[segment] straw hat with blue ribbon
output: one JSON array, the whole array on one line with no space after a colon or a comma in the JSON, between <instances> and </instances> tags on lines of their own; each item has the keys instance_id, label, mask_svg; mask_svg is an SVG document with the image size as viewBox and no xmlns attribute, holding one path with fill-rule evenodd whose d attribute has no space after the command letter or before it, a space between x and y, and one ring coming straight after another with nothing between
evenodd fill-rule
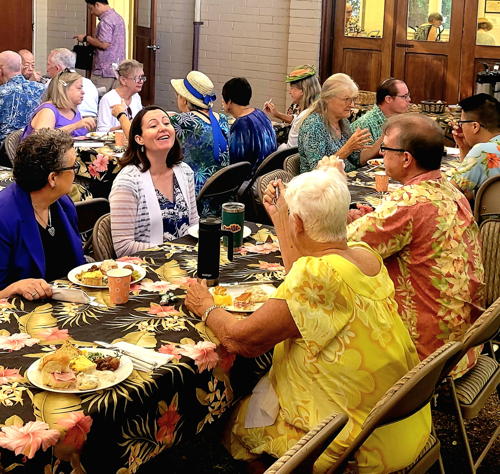
<instances>
[{"instance_id":1,"label":"straw hat with blue ribbon","mask_svg":"<svg viewBox=\"0 0 500 474\"><path fill-rule=\"evenodd\" d=\"M209 109L212 103L215 101L216 97L214 93L214 86L211 80L204 74L198 71L192 71L187 74L186 79L171 79L171 84L177 93L195 105L202 108Z\"/></svg>"},{"instance_id":2,"label":"straw hat with blue ribbon","mask_svg":"<svg viewBox=\"0 0 500 474\"><path fill-rule=\"evenodd\" d=\"M214 92L214 86L211 80L204 74L198 71L192 71L187 74L186 79L171 79L171 85L178 94L194 105L208 110L209 119L212 127L213 143L213 155L216 162L220 164L221 158L221 154L226 151L228 146L226 138L223 133L218 120L212 110L212 106L216 99Z\"/></svg>"}]
</instances>

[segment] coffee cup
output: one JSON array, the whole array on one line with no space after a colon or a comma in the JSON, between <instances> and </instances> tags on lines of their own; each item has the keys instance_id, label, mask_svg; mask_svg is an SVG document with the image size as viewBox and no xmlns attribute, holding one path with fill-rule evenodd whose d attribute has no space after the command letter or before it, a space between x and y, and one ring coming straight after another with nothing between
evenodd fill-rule
<instances>
[{"instance_id":1,"label":"coffee cup","mask_svg":"<svg viewBox=\"0 0 500 474\"><path fill-rule=\"evenodd\" d=\"M126 145L126 139L123 130L116 130L114 133L115 141L115 145L121 147Z\"/></svg>"},{"instance_id":2,"label":"coffee cup","mask_svg":"<svg viewBox=\"0 0 500 474\"><path fill-rule=\"evenodd\" d=\"M389 178L385 172L376 172L375 175L375 187L376 191L381 192L387 192L388 188Z\"/></svg>"},{"instance_id":3,"label":"coffee cup","mask_svg":"<svg viewBox=\"0 0 500 474\"><path fill-rule=\"evenodd\" d=\"M110 298L110 302L115 305L124 304L128 302L132 272L130 269L124 268L116 268L107 271L107 275Z\"/></svg>"}]
</instances>

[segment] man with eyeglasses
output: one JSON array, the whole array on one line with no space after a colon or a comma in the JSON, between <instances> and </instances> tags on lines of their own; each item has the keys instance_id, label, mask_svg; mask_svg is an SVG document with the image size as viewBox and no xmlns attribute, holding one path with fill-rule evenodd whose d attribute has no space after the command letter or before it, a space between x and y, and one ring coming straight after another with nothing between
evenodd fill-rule
<instances>
[{"instance_id":1,"label":"man with eyeglasses","mask_svg":"<svg viewBox=\"0 0 500 474\"><path fill-rule=\"evenodd\" d=\"M478 190L482 183L489 178L500 174L500 102L491 95L481 93L462 100L459 104L462 108L462 115L457 127L452 132L456 143L460 150L460 156L463 161L452 178L452 182L470 199L474 197L474 192Z\"/></svg>"},{"instance_id":2,"label":"man with eyeglasses","mask_svg":"<svg viewBox=\"0 0 500 474\"><path fill-rule=\"evenodd\" d=\"M353 122L351 126L353 130L360 129L369 129L373 140L370 144L374 143L382 134L382 130L383 126L389 117L407 112L411 101L409 90L405 82L394 78L390 78L383 81L378 87L376 93L376 105L362 116Z\"/></svg>"},{"instance_id":3,"label":"man with eyeglasses","mask_svg":"<svg viewBox=\"0 0 500 474\"><path fill-rule=\"evenodd\" d=\"M88 35L80 34L72 37L80 42L85 42L94 47L94 60L91 79L97 88L104 87L107 92L116 87L116 76L113 68L113 64L118 64L125 59L125 24L123 19L114 9L109 6L108 0L85 0L89 8L90 13L97 16L99 20L96 31L95 37Z\"/></svg>"},{"instance_id":4,"label":"man with eyeglasses","mask_svg":"<svg viewBox=\"0 0 500 474\"><path fill-rule=\"evenodd\" d=\"M406 325L422 360L449 340L460 340L481 312L483 302L484 280L478 229L466 197L442 176L440 170L444 142L442 130L432 119L419 114L402 114L389 118L384 128L381 151L388 176L404 185L386 197L376 209L353 221L348 227L349 240L366 242L382 256L395 287L399 313ZM460 376L475 364L477 353L472 351L457 366L456 375Z\"/></svg>"}]
</instances>

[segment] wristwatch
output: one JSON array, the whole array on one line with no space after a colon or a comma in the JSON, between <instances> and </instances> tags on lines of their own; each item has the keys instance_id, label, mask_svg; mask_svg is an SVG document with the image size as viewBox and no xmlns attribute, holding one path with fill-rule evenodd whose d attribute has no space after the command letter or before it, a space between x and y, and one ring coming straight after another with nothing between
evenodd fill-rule
<instances>
[{"instance_id":1,"label":"wristwatch","mask_svg":"<svg viewBox=\"0 0 500 474\"><path fill-rule=\"evenodd\" d=\"M201 317L202 322L206 322L207 319L210 313L214 310L218 308L221 308L221 306L215 304L207 308Z\"/></svg>"},{"instance_id":2,"label":"wristwatch","mask_svg":"<svg viewBox=\"0 0 500 474\"><path fill-rule=\"evenodd\" d=\"M87 36L86 34L83 38L83 43L86 43L87 41L88 34Z\"/></svg>"},{"instance_id":3,"label":"wristwatch","mask_svg":"<svg viewBox=\"0 0 500 474\"><path fill-rule=\"evenodd\" d=\"M117 120L119 121L122 115L123 115L127 116L126 112L123 111L119 113L116 117Z\"/></svg>"}]
</instances>

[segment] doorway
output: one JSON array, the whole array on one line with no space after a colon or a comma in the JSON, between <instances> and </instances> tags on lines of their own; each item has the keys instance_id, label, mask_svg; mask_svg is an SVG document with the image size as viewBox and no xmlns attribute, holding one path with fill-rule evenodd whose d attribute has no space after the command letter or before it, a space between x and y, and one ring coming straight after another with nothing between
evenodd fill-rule
<instances>
[{"instance_id":1,"label":"doorway","mask_svg":"<svg viewBox=\"0 0 500 474\"><path fill-rule=\"evenodd\" d=\"M2 0L2 15L0 15L0 30L2 33L0 36L0 51L10 50L17 51L21 49L27 49L32 50L33 42L33 0Z\"/></svg>"}]
</instances>

